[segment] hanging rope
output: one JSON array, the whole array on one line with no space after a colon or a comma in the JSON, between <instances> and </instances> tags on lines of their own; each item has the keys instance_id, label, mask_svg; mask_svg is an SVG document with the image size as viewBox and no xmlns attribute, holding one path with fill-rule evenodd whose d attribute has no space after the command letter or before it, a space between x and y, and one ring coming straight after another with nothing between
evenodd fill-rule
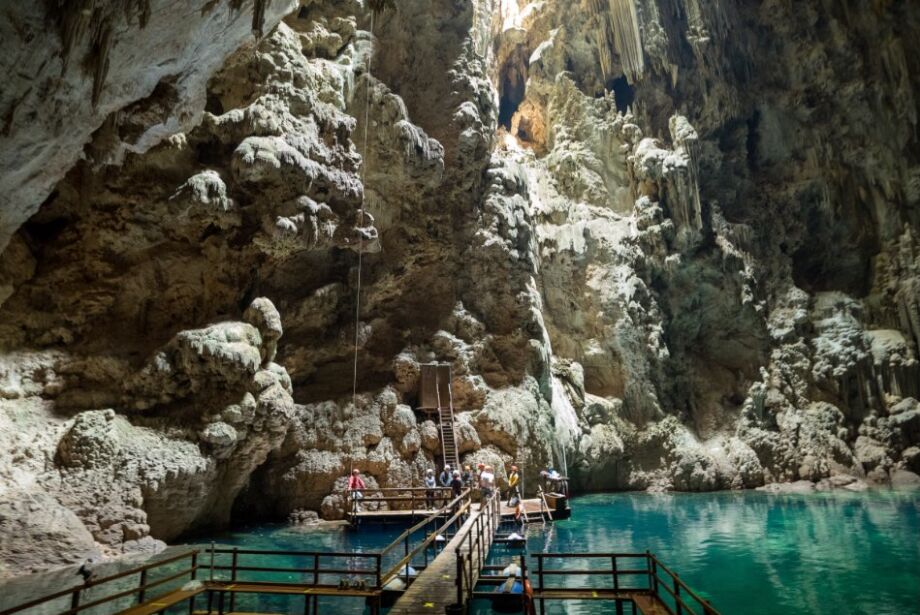
<instances>
[{"instance_id":1,"label":"hanging rope","mask_svg":"<svg viewBox=\"0 0 920 615\"><path fill-rule=\"evenodd\" d=\"M362 278L363 244L363 232L360 227L364 224L364 202L366 198L366 184L367 168L369 163L368 154L368 135L369 107L371 83L371 73L374 51L374 37L376 10L372 10L370 20L370 49L365 76L366 88L364 118L362 164L361 177L362 186L365 187L361 204L358 213L359 238L358 249L357 278L355 318L355 330L353 372L353 408L357 410L357 388L360 323L360 305Z\"/></svg>"}]
</instances>

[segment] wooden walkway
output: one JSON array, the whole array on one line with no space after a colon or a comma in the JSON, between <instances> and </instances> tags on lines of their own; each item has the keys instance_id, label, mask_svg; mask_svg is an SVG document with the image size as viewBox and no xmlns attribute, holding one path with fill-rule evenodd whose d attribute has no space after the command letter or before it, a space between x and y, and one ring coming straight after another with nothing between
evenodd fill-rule
<instances>
[{"instance_id":1,"label":"wooden walkway","mask_svg":"<svg viewBox=\"0 0 920 615\"><path fill-rule=\"evenodd\" d=\"M438 509L420 508L413 509L391 510L362 510L358 512L347 512L348 521L354 524L358 524L363 521L371 523L386 523L409 522L429 517L438 512ZM523 499L524 510L530 522L542 520L546 508L539 498ZM515 517L516 509L501 503L501 515L504 520L510 520ZM556 512L554 508L549 508L549 513L555 516Z\"/></svg>"},{"instance_id":2,"label":"wooden walkway","mask_svg":"<svg viewBox=\"0 0 920 615\"><path fill-rule=\"evenodd\" d=\"M414 581L389 611L389 615L430 615L434 613L444 613L446 606L456 603L458 598L457 583L457 551L472 558L474 575L473 586L478 579L480 570L491 546L492 538L491 531L482 536L483 542L481 549L477 548L470 550L468 534L475 528L477 517L483 513L477 506L444 549Z\"/></svg>"},{"instance_id":3,"label":"wooden walkway","mask_svg":"<svg viewBox=\"0 0 920 615\"><path fill-rule=\"evenodd\" d=\"M645 590L578 589L559 589L543 590L534 593L534 598L539 604L539 600L594 601L616 601L615 605L610 609L616 613L624 613L623 604L631 602L635 604L637 611L643 615L673 615L667 607L657 596Z\"/></svg>"}]
</instances>

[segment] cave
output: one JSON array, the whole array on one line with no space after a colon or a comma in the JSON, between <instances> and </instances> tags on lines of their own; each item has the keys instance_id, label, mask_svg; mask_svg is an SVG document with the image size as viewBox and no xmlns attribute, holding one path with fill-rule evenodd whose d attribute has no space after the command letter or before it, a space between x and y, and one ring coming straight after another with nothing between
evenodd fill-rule
<instances>
[{"instance_id":1,"label":"cave","mask_svg":"<svg viewBox=\"0 0 920 615\"><path fill-rule=\"evenodd\" d=\"M499 104L498 121L499 125L510 131L512 127L512 119L526 95L527 70L523 47L519 47L515 52L510 55L501 68L499 82Z\"/></svg>"},{"instance_id":2,"label":"cave","mask_svg":"<svg viewBox=\"0 0 920 615\"><path fill-rule=\"evenodd\" d=\"M808 191L803 204L803 233L806 238L792 254L792 277L796 285L812 293L839 291L858 297L865 297L869 292L873 283L872 274L873 259L879 250L876 226L869 208L858 197L858 191L853 180L848 180L850 186L847 192L839 194L832 203L826 203L827 196L821 190Z\"/></svg>"},{"instance_id":3,"label":"cave","mask_svg":"<svg viewBox=\"0 0 920 615\"><path fill-rule=\"evenodd\" d=\"M607 91L613 92L617 110L622 113L626 113L629 108L632 104L635 98L635 92L625 75L619 75L621 76L608 80L606 87Z\"/></svg>"},{"instance_id":4,"label":"cave","mask_svg":"<svg viewBox=\"0 0 920 615\"><path fill-rule=\"evenodd\" d=\"M52 595L35 611L85 610L105 595L105 576L119 574L110 611L163 612L172 606L202 613L211 591L224 612L269 613L282 601L249 599L231 585L285 593L296 612L377 612L385 591L411 604L394 612L462 612L484 589L525 587L505 546L539 547L521 555L522 573L548 563L581 584L574 556L592 557L607 586L567 587L566 601L602 591L609 604L558 606L553 611L627 611L672 612L673 600L655 589L679 586L684 611L764 614L813 608L815 578L842 580L819 597L826 612L916 612L915 578L888 572L920 569L917 515L920 479L920 177L915 102L920 98L920 2L857 2L804 14L795 2L721 2L369 0L51 0L4 3L0 43L7 65L0 112L0 613ZM131 567L197 548L197 580L151 574ZM680 579L646 573L685 572L713 603L698 603ZM231 543L210 577L202 545ZM462 532L503 551L464 555ZM488 557L492 566L480 589L462 585ZM618 575L636 570L638 592L628 601ZM479 478L455 479L445 466L478 468ZM778 579L750 599L750 579ZM275 557L288 565L283 577L262 569ZM776 546L777 557L763 558L763 542Z\"/></svg>"}]
</instances>

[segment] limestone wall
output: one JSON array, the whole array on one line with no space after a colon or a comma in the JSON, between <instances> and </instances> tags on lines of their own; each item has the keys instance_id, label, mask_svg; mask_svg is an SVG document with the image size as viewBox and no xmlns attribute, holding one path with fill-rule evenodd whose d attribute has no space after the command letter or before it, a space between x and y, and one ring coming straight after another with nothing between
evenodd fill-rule
<instances>
[{"instance_id":1,"label":"limestone wall","mask_svg":"<svg viewBox=\"0 0 920 615\"><path fill-rule=\"evenodd\" d=\"M82 560L89 554L146 550L196 530L310 510L340 517L343 477L355 466L381 487L417 483L438 452L437 427L414 414L420 362L450 362L461 454L466 462L522 463L528 482L546 465L566 466L578 489L728 489L804 480L829 486L912 481L920 466L920 270L916 104L919 9L911 3L624 1L405 0L373 20L358 0L184 3L182 12L150 2L99 2L76 14L70 5L22 3L2 25L11 86L2 89L0 273L0 576ZM357 342L357 392L351 395Z\"/></svg>"}]
</instances>

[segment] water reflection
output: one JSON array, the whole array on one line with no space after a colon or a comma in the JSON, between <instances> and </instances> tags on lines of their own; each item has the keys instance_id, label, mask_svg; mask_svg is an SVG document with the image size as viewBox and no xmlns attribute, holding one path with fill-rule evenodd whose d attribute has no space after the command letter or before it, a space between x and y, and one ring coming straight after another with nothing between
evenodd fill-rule
<instances>
[{"instance_id":1,"label":"water reflection","mask_svg":"<svg viewBox=\"0 0 920 615\"><path fill-rule=\"evenodd\" d=\"M575 499L573 520L557 524L552 535L531 534L529 548L542 551L550 541L552 551L653 551L725 613L773 613L786 611L816 613L894 613L915 612L920 601L920 493L885 491L859 494L843 492L796 495L774 495L755 492L702 494L599 494ZM600 606L578 607L580 613L605 613Z\"/></svg>"},{"instance_id":2,"label":"water reflection","mask_svg":"<svg viewBox=\"0 0 920 615\"><path fill-rule=\"evenodd\" d=\"M760 615L786 612L842 615L852 613L918 613L920 601L920 493L883 491L858 494L843 492L796 495L774 495L755 492L695 494L600 494L575 498L573 519L528 530L529 552L653 552L724 613ZM398 535L401 528L355 532L333 529L299 529L277 525L246 528L212 537L220 545L254 549L376 553ZM38 575L0 586L0 603L14 604L63 585L61 579ZM303 599L251 596L239 598L238 610L303 613ZM610 604L549 604L547 612L581 615L609 614ZM321 600L320 613L365 613L364 601ZM582 560L568 562L569 568L591 569L604 562ZM493 554L493 563L507 563L508 552ZM292 557L285 563L294 568L311 565ZM208 560L203 557L201 577L208 578ZM477 604L476 613L491 613L487 604ZM398 548L385 563L392 564L401 556ZM578 581L602 583L599 578L584 576ZM263 561L265 565L279 566L276 556ZM196 543L208 547L211 536Z\"/></svg>"}]
</instances>

